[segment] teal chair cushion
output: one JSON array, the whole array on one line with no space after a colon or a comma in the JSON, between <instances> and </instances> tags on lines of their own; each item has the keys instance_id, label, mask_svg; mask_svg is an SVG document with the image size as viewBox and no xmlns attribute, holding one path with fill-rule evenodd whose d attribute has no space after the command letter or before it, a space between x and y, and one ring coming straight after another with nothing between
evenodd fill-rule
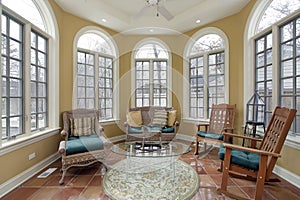
<instances>
[{"instance_id":1,"label":"teal chair cushion","mask_svg":"<svg viewBox=\"0 0 300 200\"><path fill-rule=\"evenodd\" d=\"M66 143L66 155L70 155L78 153L88 152L89 151L100 150L104 148L103 143L103 141L99 138L97 134L92 134L94 135L75 137L76 136L69 137L67 142Z\"/></svg>"},{"instance_id":2,"label":"teal chair cushion","mask_svg":"<svg viewBox=\"0 0 300 200\"><path fill-rule=\"evenodd\" d=\"M232 148L231 159L231 163L234 164L250 169L255 170L257 171L259 168L260 156L259 154L251 153L239 150L233 149ZM219 159L224 160L225 154L225 149L226 149L223 144L224 143L221 143L218 155Z\"/></svg>"},{"instance_id":3,"label":"teal chair cushion","mask_svg":"<svg viewBox=\"0 0 300 200\"><path fill-rule=\"evenodd\" d=\"M162 130L162 133L174 133L174 131L175 131L173 127L166 127L162 128L161 132Z\"/></svg>"},{"instance_id":4,"label":"teal chair cushion","mask_svg":"<svg viewBox=\"0 0 300 200\"><path fill-rule=\"evenodd\" d=\"M163 133L172 133L174 132L174 128L172 127L166 127L162 128L158 126L144 126L150 131L161 131ZM142 127L128 127L128 133L143 133L143 131Z\"/></svg>"},{"instance_id":5,"label":"teal chair cushion","mask_svg":"<svg viewBox=\"0 0 300 200\"><path fill-rule=\"evenodd\" d=\"M142 127L128 127L128 133L142 133L143 132Z\"/></svg>"},{"instance_id":6,"label":"teal chair cushion","mask_svg":"<svg viewBox=\"0 0 300 200\"><path fill-rule=\"evenodd\" d=\"M211 132L198 131L198 136L212 139L219 140L223 140L223 134L219 134Z\"/></svg>"}]
</instances>

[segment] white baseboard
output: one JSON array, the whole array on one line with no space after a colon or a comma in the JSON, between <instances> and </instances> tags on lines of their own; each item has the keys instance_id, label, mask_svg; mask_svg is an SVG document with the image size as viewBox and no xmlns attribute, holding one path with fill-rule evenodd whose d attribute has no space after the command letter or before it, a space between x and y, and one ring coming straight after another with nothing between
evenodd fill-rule
<instances>
[{"instance_id":1,"label":"white baseboard","mask_svg":"<svg viewBox=\"0 0 300 200\"><path fill-rule=\"evenodd\" d=\"M0 185L0 198L1 198L8 193L26 181L36 174L39 171L43 169L58 159L61 155L57 153L56 153L52 155L33 166L19 174Z\"/></svg>"},{"instance_id":2,"label":"white baseboard","mask_svg":"<svg viewBox=\"0 0 300 200\"><path fill-rule=\"evenodd\" d=\"M273 172L275 174L279 176L287 181L292 184L299 188L300 188L300 176L297 175L277 165L275 165Z\"/></svg>"}]
</instances>

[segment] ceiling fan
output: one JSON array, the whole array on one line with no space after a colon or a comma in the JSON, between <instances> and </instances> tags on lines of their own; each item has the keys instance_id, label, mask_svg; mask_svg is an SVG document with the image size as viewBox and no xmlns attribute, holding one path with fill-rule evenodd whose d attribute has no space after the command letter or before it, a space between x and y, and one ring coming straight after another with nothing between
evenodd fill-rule
<instances>
[{"instance_id":1,"label":"ceiling fan","mask_svg":"<svg viewBox=\"0 0 300 200\"><path fill-rule=\"evenodd\" d=\"M168 21L172 19L174 16L162 5L161 4L162 0L146 0L146 4L134 17L134 18L138 18L142 16L145 12L147 10L153 8L155 8L156 14L157 18L158 17L161 15L167 19Z\"/></svg>"}]
</instances>

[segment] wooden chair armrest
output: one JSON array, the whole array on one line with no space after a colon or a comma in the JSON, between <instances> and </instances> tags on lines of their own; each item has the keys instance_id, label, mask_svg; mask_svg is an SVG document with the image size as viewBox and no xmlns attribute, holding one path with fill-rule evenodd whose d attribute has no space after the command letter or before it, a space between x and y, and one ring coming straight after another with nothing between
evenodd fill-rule
<instances>
[{"instance_id":1,"label":"wooden chair armrest","mask_svg":"<svg viewBox=\"0 0 300 200\"><path fill-rule=\"evenodd\" d=\"M63 129L60 134L61 134L62 137L65 138L67 137L68 133L65 129Z\"/></svg>"},{"instance_id":2,"label":"wooden chair armrest","mask_svg":"<svg viewBox=\"0 0 300 200\"><path fill-rule=\"evenodd\" d=\"M104 127L99 124L99 130L100 132L104 132Z\"/></svg>"},{"instance_id":3,"label":"wooden chair armrest","mask_svg":"<svg viewBox=\"0 0 300 200\"><path fill-rule=\"evenodd\" d=\"M228 133L233 133L234 128L224 128L222 132L226 133L230 132Z\"/></svg>"},{"instance_id":4,"label":"wooden chair armrest","mask_svg":"<svg viewBox=\"0 0 300 200\"><path fill-rule=\"evenodd\" d=\"M231 149L235 149L248 152L253 153L254 153L262 155L271 156L277 157L281 157L281 155L276 153L265 151L257 149L250 148L237 145L229 144L227 143L223 143L224 147L227 148Z\"/></svg>"},{"instance_id":5,"label":"wooden chair armrest","mask_svg":"<svg viewBox=\"0 0 300 200\"><path fill-rule=\"evenodd\" d=\"M250 137L249 136L239 135L225 132L223 134L227 136L235 137L239 138L248 139L254 141L261 142L262 140L262 139Z\"/></svg>"},{"instance_id":6,"label":"wooden chair armrest","mask_svg":"<svg viewBox=\"0 0 300 200\"><path fill-rule=\"evenodd\" d=\"M129 127L129 126L128 122L124 122L124 127Z\"/></svg>"},{"instance_id":7,"label":"wooden chair armrest","mask_svg":"<svg viewBox=\"0 0 300 200\"><path fill-rule=\"evenodd\" d=\"M207 131L208 126L209 128L209 123L199 123L195 125L198 127L198 130L199 132L201 127L205 127L205 131Z\"/></svg>"},{"instance_id":8,"label":"wooden chair armrest","mask_svg":"<svg viewBox=\"0 0 300 200\"><path fill-rule=\"evenodd\" d=\"M64 154L66 151L66 142L65 141L61 141L59 145L59 147L58 151L60 154Z\"/></svg>"}]
</instances>

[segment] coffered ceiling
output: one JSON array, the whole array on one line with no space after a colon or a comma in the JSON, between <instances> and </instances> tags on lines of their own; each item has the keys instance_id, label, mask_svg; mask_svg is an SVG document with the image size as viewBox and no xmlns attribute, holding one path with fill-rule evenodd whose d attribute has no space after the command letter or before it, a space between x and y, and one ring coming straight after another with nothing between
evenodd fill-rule
<instances>
[{"instance_id":1,"label":"coffered ceiling","mask_svg":"<svg viewBox=\"0 0 300 200\"><path fill-rule=\"evenodd\" d=\"M240 11L250 0L55 0L60 7L67 12L99 24L125 34L178 34L206 24L236 13Z\"/></svg>"}]
</instances>

